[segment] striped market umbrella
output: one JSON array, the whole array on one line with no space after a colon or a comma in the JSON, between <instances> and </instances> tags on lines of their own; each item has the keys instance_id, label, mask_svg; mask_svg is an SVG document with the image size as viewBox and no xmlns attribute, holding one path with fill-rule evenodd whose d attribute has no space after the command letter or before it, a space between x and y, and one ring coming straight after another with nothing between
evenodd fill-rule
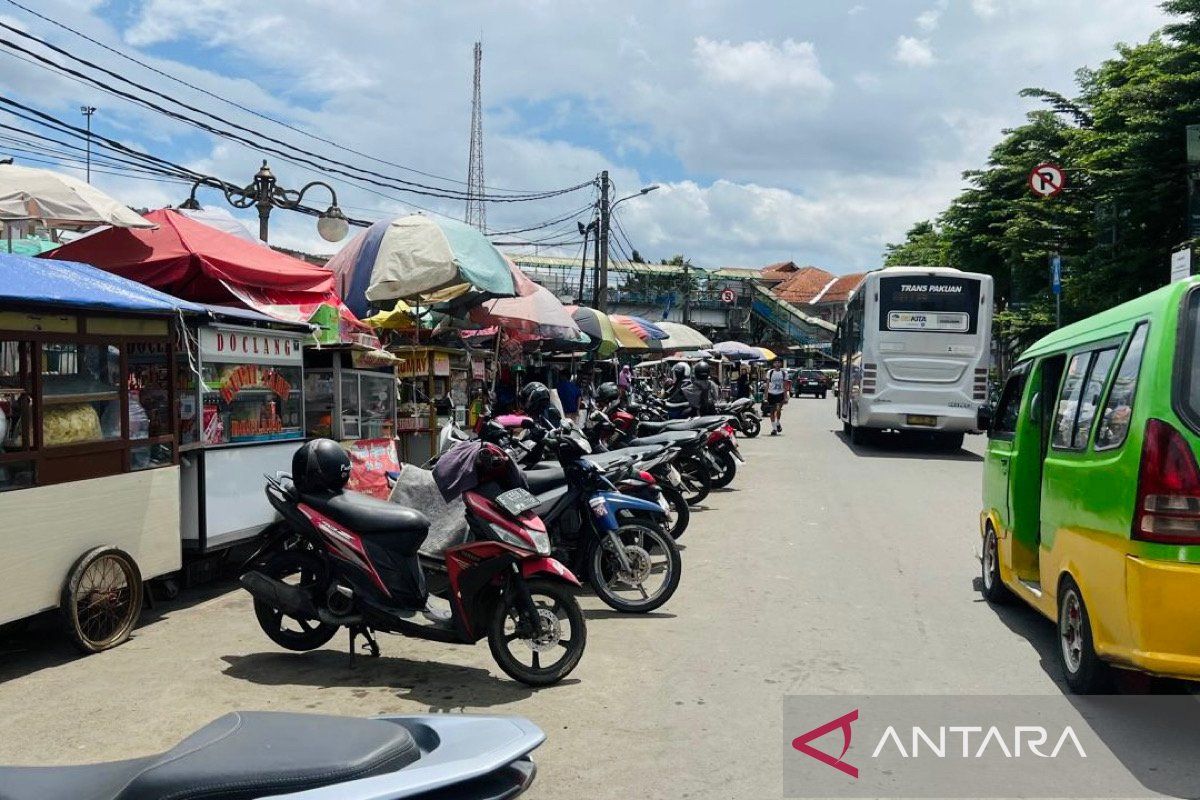
<instances>
[{"instance_id":1,"label":"striped market umbrella","mask_svg":"<svg viewBox=\"0 0 1200 800\"><path fill-rule=\"evenodd\" d=\"M712 347L712 342L698 331L686 325L667 321L656 323L660 329L668 334L668 338L659 341L658 343L664 351L679 351L702 350Z\"/></svg>"},{"instance_id":2,"label":"striped market umbrella","mask_svg":"<svg viewBox=\"0 0 1200 800\"><path fill-rule=\"evenodd\" d=\"M657 341L652 339L648 340L643 339L631 328L617 322L613 320L612 328L621 350L628 351L641 351L651 349L648 341Z\"/></svg>"},{"instance_id":3,"label":"striped market umbrella","mask_svg":"<svg viewBox=\"0 0 1200 800\"><path fill-rule=\"evenodd\" d=\"M633 332L641 341L656 340L663 340L669 338L669 334L658 325L638 316L617 314L609 315L615 328L622 327Z\"/></svg>"},{"instance_id":4,"label":"striped market umbrella","mask_svg":"<svg viewBox=\"0 0 1200 800\"><path fill-rule=\"evenodd\" d=\"M725 341L713 345L712 350L734 360L757 360L762 358L759 349L736 341Z\"/></svg>"},{"instance_id":5,"label":"striped market umbrella","mask_svg":"<svg viewBox=\"0 0 1200 800\"><path fill-rule=\"evenodd\" d=\"M772 361L778 357L776 353L768 348L762 347L756 347L755 349L759 351L760 356L763 360Z\"/></svg>"},{"instance_id":6,"label":"striped market umbrella","mask_svg":"<svg viewBox=\"0 0 1200 800\"><path fill-rule=\"evenodd\" d=\"M469 317L476 324L483 326L496 326L552 340L583 342L586 338L571 313L550 291L531 280L514 265L509 262L516 293L515 297L489 300L470 310Z\"/></svg>"},{"instance_id":7,"label":"striped market umbrella","mask_svg":"<svg viewBox=\"0 0 1200 800\"><path fill-rule=\"evenodd\" d=\"M590 308L582 306L565 306L581 330L590 337L595 345L597 355L601 358L607 358L617 351L621 346L613 325L607 315Z\"/></svg>"}]
</instances>

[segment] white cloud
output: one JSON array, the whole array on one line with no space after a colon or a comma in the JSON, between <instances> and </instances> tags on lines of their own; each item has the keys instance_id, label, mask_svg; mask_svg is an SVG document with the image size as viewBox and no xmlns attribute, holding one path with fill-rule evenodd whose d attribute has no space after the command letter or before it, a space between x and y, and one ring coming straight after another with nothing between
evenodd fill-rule
<instances>
[{"instance_id":1,"label":"white cloud","mask_svg":"<svg viewBox=\"0 0 1200 800\"><path fill-rule=\"evenodd\" d=\"M918 27L925 31L934 31L938 26L941 13L938 9L930 9L923 12L917 17L915 21Z\"/></svg>"},{"instance_id":2,"label":"white cloud","mask_svg":"<svg viewBox=\"0 0 1200 800\"><path fill-rule=\"evenodd\" d=\"M979 16L986 19L994 17L998 12L997 4L996 0L971 0L971 9Z\"/></svg>"},{"instance_id":3,"label":"white cloud","mask_svg":"<svg viewBox=\"0 0 1200 800\"><path fill-rule=\"evenodd\" d=\"M848 14L852 16L856 16L861 14L866 11L866 7L861 4L857 4L848 9Z\"/></svg>"},{"instance_id":4,"label":"white cloud","mask_svg":"<svg viewBox=\"0 0 1200 800\"><path fill-rule=\"evenodd\" d=\"M828 94L833 88L833 83L822 71L814 46L811 42L797 42L789 38L780 45L764 41L748 41L736 44L697 37L694 42L693 59L707 79L716 83L736 86L762 93L783 89L807 90L821 95Z\"/></svg>"},{"instance_id":5,"label":"white cloud","mask_svg":"<svg viewBox=\"0 0 1200 800\"><path fill-rule=\"evenodd\" d=\"M897 39L894 56L897 61L908 66L919 67L927 67L932 65L935 60L934 54L928 41L909 36L902 35Z\"/></svg>"}]
</instances>

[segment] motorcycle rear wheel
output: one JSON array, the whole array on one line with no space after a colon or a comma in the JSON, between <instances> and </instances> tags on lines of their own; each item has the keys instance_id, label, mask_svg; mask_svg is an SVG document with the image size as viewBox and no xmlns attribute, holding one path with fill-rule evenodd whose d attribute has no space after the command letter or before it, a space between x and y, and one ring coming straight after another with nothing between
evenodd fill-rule
<instances>
[{"instance_id":1,"label":"motorcycle rear wheel","mask_svg":"<svg viewBox=\"0 0 1200 800\"><path fill-rule=\"evenodd\" d=\"M677 467L680 473L683 485L682 494L689 505L698 505L705 500L711 489L711 480L708 469L708 465L698 458L693 457L678 462Z\"/></svg>"},{"instance_id":2,"label":"motorcycle rear wheel","mask_svg":"<svg viewBox=\"0 0 1200 800\"><path fill-rule=\"evenodd\" d=\"M287 615L262 600L254 599L255 615L263 631L273 642L286 649L299 652L309 651L323 646L338 632L339 626L312 620L300 620ZM316 588L321 582L323 568L319 559L312 555L301 551L291 550L280 552L273 556L258 570L265 575L283 582L308 588Z\"/></svg>"},{"instance_id":3,"label":"motorcycle rear wheel","mask_svg":"<svg viewBox=\"0 0 1200 800\"><path fill-rule=\"evenodd\" d=\"M664 498L671 507L674 518L672 519L668 516L669 521L668 532L673 539L678 540L686 530L690 521L690 510L687 502L682 493L673 486L661 483L660 488Z\"/></svg>"},{"instance_id":4,"label":"motorcycle rear wheel","mask_svg":"<svg viewBox=\"0 0 1200 800\"><path fill-rule=\"evenodd\" d=\"M501 669L514 680L532 686L548 686L561 681L578 665L586 645L586 622L577 600L564 583L533 578L527 581L527 587L539 615L555 619L550 628L536 635L523 631L513 592L507 592L497 603L488 627L488 643L493 657ZM548 666L541 666L541 654L548 652L557 653L561 648L562 654ZM514 646L528 649L530 663L526 663L511 650ZM562 637L565 622L568 632L567 639Z\"/></svg>"},{"instance_id":5,"label":"motorcycle rear wheel","mask_svg":"<svg viewBox=\"0 0 1200 800\"><path fill-rule=\"evenodd\" d=\"M761 433L761 422L759 418L752 414L748 414L742 418L742 433L747 438L755 438Z\"/></svg>"},{"instance_id":6,"label":"motorcycle rear wheel","mask_svg":"<svg viewBox=\"0 0 1200 800\"><path fill-rule=\"evenodd\" d=\"M723 488L729 485L733 480L736 475L737 469L737 463L730 451L713 454L720 467L720 471L712 476L712 488Z\"/></svg>"}]
</instances>

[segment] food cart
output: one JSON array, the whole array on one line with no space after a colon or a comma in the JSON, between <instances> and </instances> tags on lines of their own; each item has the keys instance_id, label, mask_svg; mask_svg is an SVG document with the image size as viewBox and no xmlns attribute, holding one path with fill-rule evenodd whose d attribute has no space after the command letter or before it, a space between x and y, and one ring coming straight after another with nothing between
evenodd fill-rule
<instances>
[{"instance_id":1,"label":"food cart","mask_svg":"<svg viewBox=\"0 0 1200 800\"><path fill-rule=\"evenodd\" d=\"M399 390L399 405L397 413L397 432L398 454L401 460L411 463L423 463L432 457L438 430L454 417L459 424L465 424L466 408L470 399L470 386L473 374L479 374L467 352L456 348L433 346L403 346L394 349L393 353L399 360L395 371Z\"/></svg>"},{"instance_id":2,"label":"food cart","mask_svg":"<svg viewBox=\"0 0 1200 800\"><path fill-rule=\"evenodd\" d=\"M206 554L248 541L277 519L262 490L264 474L290 470L292 455L305 437L303 347L312 337L307 326L280 322L252 312L226 309L215 319L198 327L178 370L184 435L184 457L182 462L183 546L188 552Z\"/></svg>"},{"instance_id":3,"label":"food cart","mask_svg":"<svg viewBox=\"0 0 1200 800\"><path fill-rule=\"evenodd\" d=\"M0 254L0 521L0 624L59 608L69 637L84 652L100 651L124 642L138 622L143 600L143 582L180 569L180 475L172 338L184 315L198 314L201 308L86 265Z\"/></svg>"}]
</instances>

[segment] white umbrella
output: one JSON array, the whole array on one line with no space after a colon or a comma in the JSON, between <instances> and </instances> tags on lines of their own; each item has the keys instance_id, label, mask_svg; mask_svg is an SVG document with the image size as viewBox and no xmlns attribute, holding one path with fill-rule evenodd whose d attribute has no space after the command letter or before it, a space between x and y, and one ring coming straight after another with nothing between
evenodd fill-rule
<instances>
[{"instance_id":1,"label":"white umbrella","mask_svg":"<svg viewBox=\"0 0 1200 800\"><path fill-rule=\"evenodd\" d=\"M700 350L712 347L713 342L698 331L686 325L667 321L654 323L668 334L668 338L658 342L662 350Z\"/></svg>"},{"instance_id":2,"label":"white umbrella","mask_svg":"<svg viewBox=\"0 0 1200 800\"><path fill-rule=\"evenodd\" d=\"M0 166L0 221L36 220L48 227L67 229L84 229L100 225L107 225L130 228L154 228L153 224L105 193L76 178L49 170L6 164Z\"/></svg>"}]
</instances>

